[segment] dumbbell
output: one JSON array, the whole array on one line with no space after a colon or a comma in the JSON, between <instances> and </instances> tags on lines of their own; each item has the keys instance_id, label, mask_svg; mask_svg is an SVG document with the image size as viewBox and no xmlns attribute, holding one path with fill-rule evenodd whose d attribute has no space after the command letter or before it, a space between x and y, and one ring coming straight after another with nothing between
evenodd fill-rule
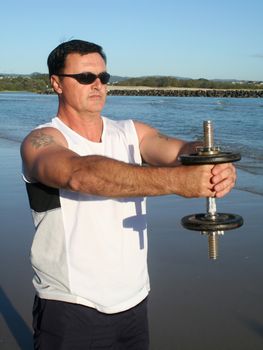
<instances>
[{"instance_id":1,"label":"dumbbell","mask_svg":"<svg viewBox=\"0 0 263 350\"><path fill-rule=\"evenodd\" d=\"M231 230L242 226L243 222L243 218L239 215L228 213L218 213L216 206L216 198L210 197L206 199L206 213L194 214L183 217L181 223L183 227L190 230L201 231L202 234L208 235L209 249L209 257L212 259L216 259L218 255L218 235L223 235L225 230ZM180 160L183 165L193 165L216 164L240 161L241 157L240 153L221 151L219 147L214 146L212 121L204 121L203 123L204 139L203 146L197 148L197 152L195 153L180 156Z\"/></svg>"}]
</instances>

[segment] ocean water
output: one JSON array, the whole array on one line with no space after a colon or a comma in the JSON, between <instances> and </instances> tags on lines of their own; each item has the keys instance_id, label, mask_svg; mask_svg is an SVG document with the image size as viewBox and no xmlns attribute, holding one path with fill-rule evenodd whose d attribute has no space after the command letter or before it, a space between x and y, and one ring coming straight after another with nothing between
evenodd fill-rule
<instances>
[{"instance_id":1,"label":"ocean water","mask_svg":"<svg viewBox=\"0 0 263 350\"><path fill-rule=\"evenodd\" d=\"M149 253L148 258L151 286L151 292L149 298L149 316L151 340L151 350L172 350L176 349L193 350L229 350L261 350L263 339L263 313L262 300L263 291L262 268L263 259L262 250L263 138L263 99L227 99L207 98L119 97L110 96L103 114L114 119L131 118L140 120L158 127L162 133L190 140L200 138L202 134L202 122L209 119L214 122L215 134L215 142L222 147L241 152L243 158L238 164L238 180L237 187L242 190L231 194L229 201L224 200L221 204L226 212L237 213L243 217L245 224L237 230L232 230L220 237L219 252L219 259L211 261L207 257L207 237L196 232L183 229L180 223L180 217L197 212L202 208L203 203L195 199L184 199L174 196L151 198L148 202ZM2 189L9 189L11 185L13 189L1 191L0 212L1 229L0 234L0 272L2 288L0 292L3 315L0 319L0 348L4 350L31 349L31 311L34 292L31 285L32 271L28 261L28 256L34 232L27 199L22 180L15 171L19 172L17 148L24 137L32 128L48 120L57 113L57 97L24 93L0 93L0 156L2 168ZM9 148L9 158L4 158ZM238 209L232 205L238 204ZM247 192L260 194L254 195Z\"/></svg>"},{"instance_id":2,"label":"ocean water","mask_svg":"<svg viewBox=\"0 0 263 350\"><path fill-rule=\"evenodd\" d=\"M203 134L203 120L212 120L214 127L214 144L220 146L222 150L240 152L242 156L241 161L235 164L238 170L238 180L235 188L263 195L263 99L246 98L248 99L236 98L174 97L161 97L109 96L103 114L113 119L136 119L152 125L165 134L188 140L200 139ZM36 126L49 120L56 115L57 107L57 97L53 95L41 95L29 93L0 93L0 138L14 141L20 143L28 132Z\"/></svg>"}]
</instances>

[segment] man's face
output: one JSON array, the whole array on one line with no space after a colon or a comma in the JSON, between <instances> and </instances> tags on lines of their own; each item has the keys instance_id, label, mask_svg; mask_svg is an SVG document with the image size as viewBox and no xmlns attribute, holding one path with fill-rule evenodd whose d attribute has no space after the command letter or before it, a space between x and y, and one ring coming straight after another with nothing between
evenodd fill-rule
<instances>
[{"instance_id":1,"label":"man's face","mask_svg":"<svg viewBox=\"0 0 263 350\"><path fill-rule=\"evenodd\" d=\"M97 78L93 83L85 85L80 83L75 79L71 77L59 77L60 87L62 92L61 97L61 101L71 107L76 112L84 115L88 113L93 114L100 113L104 106L106 98L107 89L107 85L101 83L100 79ZM106 71L106 66L102 57L97 53L92 53L84 55L77 54L77 53L67 55L63 74L76 74L89 72L97 75Z\"/></svg>"}]
</instances>

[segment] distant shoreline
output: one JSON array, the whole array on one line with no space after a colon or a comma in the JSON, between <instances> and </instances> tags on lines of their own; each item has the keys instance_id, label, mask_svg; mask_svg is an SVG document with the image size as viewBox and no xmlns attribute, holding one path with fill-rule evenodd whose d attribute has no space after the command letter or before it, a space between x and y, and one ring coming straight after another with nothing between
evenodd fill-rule
<instances>
[{"instance_id":1,"label":"distant shoreline","mask_svg":"<svg viewBox=\"0 0 263 350\"><path fill-rule=\"evenodd\" d=\"M153 96L188 97L217 97L240 98L263 98L263 89L259 89L255 90L251 89L219 89L197 88L180 88L172 87L162 88L158 88L142 86L113 86L109 85L108 88L108 96Z\"/></svg>"},{"instance_id":2,"label":"distant shoreline","mask_svg":"<svg viewBox=\"0 0 263 350\"><path fill-rule=\"evenodd\" d=\"M263 98L263 89L220 89L198 88L188 88L168 87L160 88L162 87L154 88L156 87L138 86L118 86L108 85L108 96L150 96L173 97L207 97L230 98ZM48 90L35 92L23 90L16 90L18 91L10 90L6 90L0 91L0 93L24 93L26 92L39 94L50 95L54 94L53 89L46 89Z\"/></svg>"}]
</instances>

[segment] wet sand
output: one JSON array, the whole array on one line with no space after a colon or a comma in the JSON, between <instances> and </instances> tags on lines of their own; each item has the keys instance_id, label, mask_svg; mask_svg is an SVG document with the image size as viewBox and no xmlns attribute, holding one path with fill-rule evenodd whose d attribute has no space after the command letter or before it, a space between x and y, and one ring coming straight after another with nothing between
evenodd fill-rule
<instances>
[{"instance_id":1,"label":"wet sand","mask_svg":"<svg viewBox=\"0 0 263 350\"><path fill-rule=\"evenodd\" d=\"M0 350L14 350L18 349L29 350L32 348L31 323L31 307L34 293L31 281L32 279L32 272L29 260L30 245L33 237L33 227L23 181L22 183L19 150L19 144L15 142L1 140L0 147L1 170L0 181L1 190L0 213L0 221L1 225L0 232L1 241L0 250L0 274L1 278L0 295Z\"/></svg>"},{"instance_id":2,"label":"wet sand","mask_svg":"<svg viewBox=\"0 0 263 350\"><path fill-rule=\"evenodd\" d=\"M263 283L262 274L263 256L262 252L263 242L263 197L234 189L229 196L218 201L218 211L236 213L244 217L244 226L236 230L227 232L219 238L219 258L214 261L208 259L207 248L207 238L197 232L184 230L180 224L181 217L193 213L205 211L205 201L197 199L192 200L171 196L148 199L149 225L149 269L151 280L151 291L149 299L149 320L151 336L151 350L257 350L263 349ZM34 293L31 282L32 272L29 261L29 254L33 233L33 228L24 186L20 174L19 143L1 140L0 147L1 171L1 183L0 220L1 224L0 267L1 284L0 291L0 350L32 349L31 310Z\"/></svg>"}]
</instances>

